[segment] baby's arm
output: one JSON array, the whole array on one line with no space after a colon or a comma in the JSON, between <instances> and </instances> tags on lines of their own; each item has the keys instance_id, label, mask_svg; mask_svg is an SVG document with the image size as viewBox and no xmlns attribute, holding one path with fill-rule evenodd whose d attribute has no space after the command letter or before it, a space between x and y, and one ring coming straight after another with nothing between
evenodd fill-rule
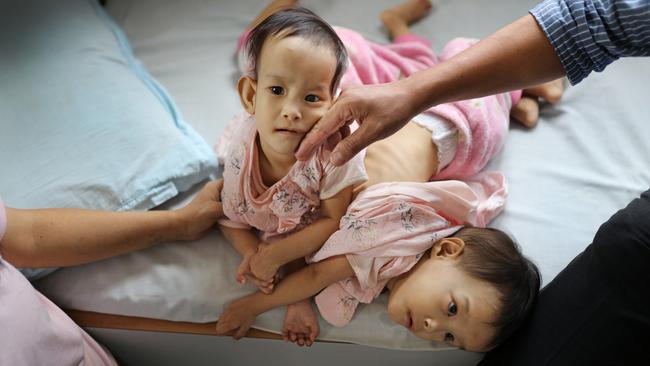
<instances>
[{"instance_id":1,"label":"baby's arm","mask_svg":"<svg viewBox=\"0 0 650 366\"><path fill-rule=\"evenodd\" d=\"M354 275L353 269L344 255L338 255L310 265L290 275L278 284L274 292L269 295L257 292L230 303L220 317L217 326L217 334L222 335L234 331L233 338L238 339L244 336L254 321L257 315L279 306L291 304L310 297L316 294L328 285L345 279Z\"/></svg>"},{"instance_id":2,"label":"baby's arm","mask_svg":"<svg viewBox=\"0 0 650 366\"><path fill-rule=\"evenodd\" d=\"M281 266L296 259L304 257L318 250L339 227L340 220L347 210L352 198L352 185L342 190L334 196L321 202L321 217L310 225L284 238L274 241L272 245L262 244L255 255L250 259L251 271L259 279L270 281Z\"/></svg>"}]
</instances>

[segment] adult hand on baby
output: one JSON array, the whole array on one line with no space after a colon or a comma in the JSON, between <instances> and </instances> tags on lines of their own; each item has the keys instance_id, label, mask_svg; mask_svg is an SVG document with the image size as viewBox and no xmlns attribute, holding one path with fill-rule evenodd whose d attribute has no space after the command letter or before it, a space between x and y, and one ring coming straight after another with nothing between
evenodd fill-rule
<instances>
[{"instance_id":1,"label":"adult hand on baby","mask_svg":"<svg viewBox=\"0 0 650 366\"><path fill-rule=\"evenodd\" d=\"M255 254L247 254L249 255L244 255L236 273L236 279L241 285L249 281L256 285L260 291L264 293L269 294L273 291L274 283L274 278L268 281L257 278L251 271L251 259Z\"/></svg>"},{"instance_id":2,"label":"adult hand on baby","mask_svg":"<svg viewBox=\"0 0 650 366\"><path fill-rule=\"evenodd\" d=\"M275 278L277 278L278 271L280 266L273 262L271 252L272 251L271 246L267 243L260 243L258 246L258 251L254 254L250 260L250 265L251 273L258 279L268 282L273 282Z\"/></svg>"},{"instance_id":3,"label":"adult hand on baby","mask_svg":"<svg viewBox=\"0 0 650 366\"><path fill-rule=\"evenodd\" d=\"M244 297L229 304L219 318L217 323L216 330L217 335L224 335L232 332L232 337L237 340L243 337L251 327L256 317L249 303L248 297Z\"/></svg>"},{"instance_id":4,"label":"adult hand on baby","mask_svg":"<svg viewBox=\"0 0 650 366\"><path fill-rule=\"evenodd\" d=\"M208 230L210 230L215 223L223 214L222 204L220 200L220 196L223 185L223 180L215 180L207 183L190 203L184 207L174 211L178 218L180 234L180 239L185 240L195 240L200 238L205 235Z\"/></svg>"},{"instance_id":5,"label":"adult hand on baby","mask_svg":"<svg viewBox=\"0 0 650 366\"><path fill-rule=\"evenodd\" d=\"M418 111L408 103L410 101L408 89L402 81L388 84L371 85L348 89L343 91L331 108L309 132L302 141L295 155L300 160L307 160L317 146L326 141L330 144L338 139L343 138L333 151L330 159L333 164L339 166L346 162L364 148L373 142L385 138L402 128ZM359 129L348 136L345 130L349 130L348 126L355 120L360 124Z\"/></svg>"}]
</instances>

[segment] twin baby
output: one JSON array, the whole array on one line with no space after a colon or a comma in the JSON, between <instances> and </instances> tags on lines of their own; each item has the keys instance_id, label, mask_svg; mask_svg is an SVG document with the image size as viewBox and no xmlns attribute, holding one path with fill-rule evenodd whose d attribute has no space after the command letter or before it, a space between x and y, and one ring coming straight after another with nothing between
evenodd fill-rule
<instances>
[{"instance_id":1,"label":"twin baby","mask_svg":"<svg viewBox=\"0 0 650 366\"><path fill-rule=\"evenodd\" d=\"M223 206L226 217L219 224L224 235L243 258L236 275L239 282L251 281L261 290L231 303L218 320L217 333L243 337L259 313L286 305L283 337L300 345L311 345L320 330L311 302L312 296L321 316L334 326L344 326L352 319L358 303L369 303L384 291L388 291L388 317L417 336L472 351L486 351L498 345L518 328L531 309L540 286L539 272L507 234L485 226L503 209L508 191L504 178L499 172L480 172L484 166L502 147L511 115L529 127L537 121L537 105L528 95L518 91L433 107L415 118L397 134L373 144L341 167L330 164L328 147L320 146L306 161L297 161L294 154L304 136L332 105L338 90L354 85L392 82L446 60L470 46L474 41L460 38L449 43L438 57L426 40L410 32L409 25L425 15L431 4L426 0L409 0L382 13L382 20L393 40L391 44L375 44L349 29L333 28L313 13L286 0L273 2L241 37L240 48L243 72L237 86L245 113L230 122L218 146L224 169ZM552 88L538 87L532 95L558 99Z\"/></svg>"}]
</instances>

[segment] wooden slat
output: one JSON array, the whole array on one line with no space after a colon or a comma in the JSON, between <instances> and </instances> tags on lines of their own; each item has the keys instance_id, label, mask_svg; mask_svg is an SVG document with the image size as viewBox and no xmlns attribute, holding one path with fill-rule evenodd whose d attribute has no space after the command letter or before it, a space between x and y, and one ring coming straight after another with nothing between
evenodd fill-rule
<instances>
[{"instance_id":1,"label":"wooden slat","mask_svg":"<svg viewBox=\"0 0 650 366\"><path fill-rule=\"evenodd\" d=\"M77 324L83 327L131 330L159 332L184 333L217 336L216 331L216 322L206 323L181 322L140 317L117 315L75 310L64 310ZM246 333L246 337L255 338L282 340L282 336L277 334L252 328Z\"/></svg>"},{"instance_id":2,"label":"wooden slat","mask_svg":"<svg viewBox=\"0 0 650 366\"><path fill-rule=\"evenodd\" d=\"M195 334L217 336L216 331L216 326L217 322L204 323L182 322L140 317L109 314L95 312L74 310L64 310L76 323L82 327L144 331ZM247 332L246 337L251 338L282 340L282 336L277 334L253 328ZM336 343L348 343L346 342L341 342L321 340L316 340L317 342Z\"/></svg>"}]
</instances>

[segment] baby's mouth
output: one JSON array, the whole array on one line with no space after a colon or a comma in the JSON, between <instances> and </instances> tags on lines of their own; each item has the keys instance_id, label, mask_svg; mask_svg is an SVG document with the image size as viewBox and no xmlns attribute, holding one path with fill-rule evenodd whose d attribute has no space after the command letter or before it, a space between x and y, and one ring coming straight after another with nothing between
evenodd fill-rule
<instances>
[{"instance_id":1,"label":"baby's mouth","mask_svg":"<svg viewBox=\"0 0 650 366\"><path fill-rule=\"evenodd\" d=\"M285 133L296 134L296 135L301 133L301 132L296 130L290 129L277 128L276 127L275 132Z\"/></svg>"}]
</instances>

